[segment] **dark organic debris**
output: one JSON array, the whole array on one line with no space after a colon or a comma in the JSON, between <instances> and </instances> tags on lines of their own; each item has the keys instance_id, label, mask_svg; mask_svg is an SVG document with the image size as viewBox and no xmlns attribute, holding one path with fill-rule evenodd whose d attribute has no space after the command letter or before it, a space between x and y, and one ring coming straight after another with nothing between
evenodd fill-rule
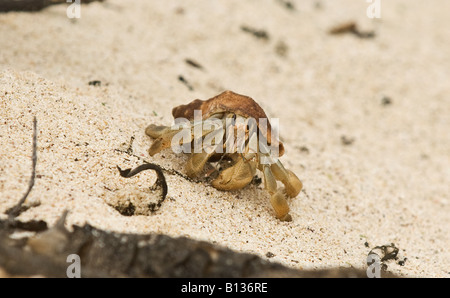
<instances>
[{"instance_id":1,"label":"dark organic debris","mask_svg":"<svg viewBox=\"0 0 450 298\"><path fill-rule=\"evenodd\" d=\"M400 260L396 263L401 266L405 266L405 264L407 260L406 256L405 258L402 259L404 260Z\"/></svg>"},{"instance_id":2,"label":"dark organic debris","mask_svg":"<svg viewBox=\"0 0 450 298\"><path fill-rule=\"evenodd\" d=\"M262 178L257 176L256 174L253 178L252 183L253 185L258 186L262 183Z\"/></svg>"},{"instance_id":3,"label":"dark organic debris","mask_svg":"<svg viewBox=\"0 0 450 298\"><path fill-rule=\"evenodd\" d=\"M333 35L339 35L348 33L353 34L359 38L364 39L374 38L376 35L374 31L361 31L359 30L357 25L355 22L351 21L352 22L348 22L337 25L333 27L329 30L329 33Z\"/></svg>"},{"instance_id":4,"label":"dark organic debris","mask_svg":"<svg viewBox=\"0 0 450 298\"><path fill-rule=\"evenodd\" d=\"M398 258L399 248L394 245L396 244L392 243L388 245L377 246L371 249L371 250L368 255L376 255L379 257L381 264L381 270L386 271L388 267L387 265L387 261L394 260L398 260ZM404 266L406 259L404 257L403 261L398 262L399 266Z\"/></svg>"},{"instance_id":5,"label":"dark organic debris","mask_svg":"<svg viewBox=\"0 0 450 298\"><path fill-rule=\"evenodd\" d=\"M356 139L345 136L341 136L341 143L344 145L348 146L353 144L355 140Z\"/></svg>"},{"instance_id":6,"label":"dark organic debris","mask_svg":"<svg viewBox=\"0 0 450 298\"><path fill-rule=\"evenodd\" d=\"M33 119L33 141L32 158L32 171L31 176L27 190L17 204L10 208L6 210L5 214L8 215L8 219L5 221L0 221L0 230L10 231L19 230L23 230L39 232L47 229L47 224L40 220L33 220L25 222L19 221L15 218L30 208L38 206L40 203L38 202L34 204L24 205L25 202L33 187L35 183L36 174L37 156L37 120L35 116Z\"/></svg>"},{"instance_id":7,"label":"dark organic debris","mask_svg":"<svg viewBox=\"0 0 450 298\"><path fill-rule=\"evenodd\" d=\"M194 89L192 85L181 75L179 75L178 78L178 80L184 84L190 91L193 91Z\"/></svg>"},{"instance_id":8,"label":"dark organic debris","mask_svg":"<svg viewBox=\"0 0 450 298\"><path fill-rule=\"evenodd\" d=\"M23 206L24 203L32 189L34 185L35 181L36 174L37 154L37 120L35 116L33 119L33 139L32 162L32 172L27 191L16 205L10 208L5 212L9 217L10 221L12 222L14 218L21 214L21 213L25 211L30 207Z\"/></svg>"},{"instance_id":9,"label":"dark organic debris","mask_svg":"<svg viewBox=\"0 0 450 298\"><path fill-rule=\"evenodd\" d=\"M382 262L396 258L399 251L399 249L395 246L394 242L389 245L385 245L373 247L369 254L377 254L380 258L381 262Z\"/></svg>"},{"instance_id":10,"label":"dark organic debris","mask_svg":"<svg viewBox=\"0 0 450 298\"><path fill-rule=\"evenodd\" d=\"M135 141L135 137L133 136L131 136L130 141L128 147L126 151L129 154L133 154L133 148L132 150L134 139Z\"/></svg>"},{"instance_id":11,"label":"dark organic debris","mask_svg":"<svg viewBox=\"0 0 450 298\"><path fill-rule=\"evenodd\" d=\"M187 58L186 60L185 58L185 61L188 65L193 67L199 69L203 70L203 66L197 62L191 59Z\"/></svg>"},{"instance_id":12,"label":"dark organic debris","mask_svg":"<svg viewBox=\"0 0 450 298\"><path fill-rule=\"evenodd\" d=\"M300 146L298 147L297 147L301 153L309 154L310 152L309 148L305 146Z\"/></svg>"},{"instance_id":13,"label":"dark organic debris","mask_svg":"<svg viewBox=\"0 0 450 298\"><path fill-rule=\"evenodd\" d=\"M264 30L260 30L256 29L243 25L242 27L241 25L241 30L244 32L252 34L255 37L259 39L265 40L269 40L269 36L267 32Z\"/></svg>"},{"instance_id":14,"label":"dark organic debris","mask_svg":"<svg viewBox=\"0 0 450 298\"><path fill-rule=\"evenodd\" d=\"M391 98L387 96L383 96L381 99L381 103L383 106L387 106L392 104L392 100Z\"/></svg>"},{"instance_id":15,"label":"dark organic debris","mask_svg":"<svg viewBox=\"0 0 450 298\"><path fill-rule=\"evenodd\" d=\"M160 197L156 203L152 203L148 206L150 211L153 212L159 210L166 197L168 192L168 188L165 177L161 168L155 164L147 163L137 167L133 169L129 169L123 170L118 166L117 167L121 176L125 178L130 178L145 170L154 170L157 174L157 179L155 183L151 188L151 190L161 192ZM131 203L124 211L121 207L120 210L116 208L119 212L123 215L129 216L134 214L134 207Z\"/></svg>"},{"instance_id":16,"label":"dark organic debris","mask_svg":"<svg viewBox=\"0 0 450 298\"><path fill-rule=\"evenodd\" d=\"M0 12L19 11L37 11L52 5L58 4L71 3L66 0L0 0ZM84 4L96 1L102 2L105 0L82 0L83 5Z\"/></svg>"},{"instance_id":17,"label":"dark organic debris","mask_svg":"<svg viewBox=\"0 0 450 298\"><path fill-rule=\"evenodd\" d=\"M352 22L347 22L349 23L343 23L335 26L330 29L329 32L331 34L337 34L350 33L354 33L356 30L356 23Z\"/></svg>"},{"instance_id":18,"label":"dark organic debris","mask_svg":"<svg viewBox=\"0 0 450 298\"><path fill-rule=\"evenodd\" d=\"M94 81L90 81L88 84L88 85L93 86L101 86L101 81L99 80L92 80Z\"/></svg>"},{"instance_id":19,"label":"dark organic debris","mask_svg":"<svg viewBox=\"0 0 450 298\"><path fill-rule=\"evenodd\" d=\"M136 209L135 205L131 202L129 202L125 204L119 204L111 206L114 207L121 215L126 216L132 216L136 214Z\"/></svg>"},{"instance_id":20,"label":"dark organic debris","mask_svg":"<svg viewBox=\"0 0 450 298\"><path fill-rule=\"evenodd\" d=\"M294 5L291 1L285 0L276 0L276 2L277 2L287 9L288 10L294 11L296 9Z\"/></svg>"},{"instance_id":21,"label":"dark organic debris","mask_svg":"<svg viewBox=\"0 0 450 298\"><path fill-rule=\"evenodd\" d=\"M267 252L266 255L267 258L272 258L276 255L271 252Z\"/></svg>"},{"instance_id":22,"label":"dark organic debris","mask_svg":"<svg viewBox=\"0 0 450 298\"><path fill-rule=\"evenodd\" d=\"M26 222L15 220L11 220L13 221L0 221L0 230L11 231L17 230L26 231L39 232L44 231L48 228L46 222L41 220L34 220L26 221Z\"/></svg>"},{"instance_id":23,"label":"dark organic debris","mask_svg":"<svg viewBox=\"0 0 450 298\"><path fill-rule=\"evenodd\" d=\"M67 271L68 267L67 256L76 253L81 259L81 277L144 277L207 278L272 277L367 277L365 270L338 268L334 269L303 271L286 267L278 263L268 261L255 255L246 253L239 253L223 247L203 241L199 241L183 237L175 238L166 235L156 234L132 234L109 232L97 229L88 224L81 226L73 226L70 232L64 228L64 221L67 211L55 226L30 238L25 237L19 240L12 239L6 231L0 229L0 267L6 272L12 275L40 275L48 277L67 277Z\"/></svg>"},{"instance_id":24,"label":"dark organic debris","mask_svg":"<svg viewBox=\"0 0 450 298\"><path fill-rule=\"evenodd\" d=\"M175 175L180 177L190 182L196 183L200 183L202 181L200 180L196 180L191 178L176 170L172 169L168 169L158 165L162 170L163 171L171 175ZM118 149L114 149L115 152L126 154L139 160L146 163L150 163L147 160L139 156L129 152Z\"/></svg>"},{"instance_id":25,"label":"dark organic debris","mask_svg":"<svg viewBox=\"0 0 450 298\"><path fill-rule=\"evenodd\" d=\"M286 57L289 49L287 44L284 41L280 41L276 44L275 49L276 54L280 56L281 57Z\"/></svg>"}]
</instances>

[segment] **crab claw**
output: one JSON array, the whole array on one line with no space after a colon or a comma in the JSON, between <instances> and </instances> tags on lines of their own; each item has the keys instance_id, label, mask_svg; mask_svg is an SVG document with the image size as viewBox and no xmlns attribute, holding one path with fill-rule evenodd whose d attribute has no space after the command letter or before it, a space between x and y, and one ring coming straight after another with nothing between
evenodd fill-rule
<instances>
[{"instance_id":1,"label":"crab claw","mask_svg":"<svg viewBox=\"0 0 450 298\"><path fill-rule=\"evenodd\" d=\"M211 182L213 187L220 190L235 190L243 188L247 185L252 181L256 171L256 162L251 160L245 159L239 156L237 162L232 166L228 168L221 172L219 176Z\"/></svg>"},{"instance_id":2,"label":"crab claw","mask_svg":"<svg viewBox=\"0 0 450 298\"><path fill-rule=\"evenodd\" d=\"M196 177L203 169L205 165L210 159L212 157L216 154L217 149L223 146L220 141L223 136L223 131L219 131L215 132L209 133L207 131L205 134L205 139L201 138L194 140L194 149L195 147L195 142L199 142L199 145L203 147L201 152L197 153L193 152L190 157L186 165L186 169L187 175L191 178ZM205 143L209 144L211 145L205 145Z\"/></svg>"},{"instance_id":3,"label":"crab claw","mask_svg":"<svg viewBox=\"0 0 450 298\"><path fill-rule=\"evenodd\" d=\"M203 169L206 163L209 159L215 152L208 153L206 152L202 152L200 153L191 153L191 155L187 162L186 167L187 176L191 178L198 176L198 175Z\"/></svg>"}]
</instances>

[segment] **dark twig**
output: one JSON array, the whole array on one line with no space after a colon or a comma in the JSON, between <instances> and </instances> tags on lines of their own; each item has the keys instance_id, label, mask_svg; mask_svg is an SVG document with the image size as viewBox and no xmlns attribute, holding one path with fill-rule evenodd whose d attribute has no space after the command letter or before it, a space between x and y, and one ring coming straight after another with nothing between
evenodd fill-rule
<instances>
[{"instance_id":1,"label":"dark twig","mask_svg":"<svg viewBox=\"0 0 450 298\"><path fill-rule=\"evenodd\" d=\"M157 174L157 181L155 182L156 188L161 187L162 189L162 193L160 198L156 204L151 204L149 207L152 212L156 211L160 208L166 197L168 192L168 188L165 177L162 170L158 165L149 163L145 163L133 169L129 169L123 170L118 166L117 167L119 171L121 176L125 178L130 178L135 175L145 170L150 170L148 169L154 170Z\"/></svg>"},{"instance_id":2,"label":"dark twig","mask_svg":"<svg viewBox=\"0 0 450 298\"><path fill-rule=\"evenodd\" d=\"M135 139L135 137L133 136L131 136L129 145L127 150L125 151L129 154L133 154L133 148L132 150L133 143Z\"/></svg>"},{"instance_id":3,"label":"dark twig","mask_svg":"<svg viewBox=\"0 0 450 298\"><path fill-rule=\"evenodd\" d=\"M265 30L261 30L253 28L243 25L240 29L244 32L252 34L255 37L259 39L265 40L269 40L269 35Z\"/></svg>"},{"instance_id":4,"label":"dark twig","mask_svg":"<svg viewBox=\"0 0 450 298\"><path fill-rule=\"evenodd\" d=\"M353 34L359 38L363 39L367 39L374 38L376 35L374 31L362 31L360 30L355 22L351 21L352 22L343 23L336 26L335 26L329 30L329 34L335 35L339 35L348 33Z\"/></svg>"},{"instance_id":5,"label":"dark twig","mask_svg":"<svg viewBox=\"0 0 450 298\"><path fill-rule=\"evenodd\" d=\"M186 60L185 58L185 62L189 65L195 68L203 70L204 69L202 65L195 61L191 59L187 58Z\"/></svg>"},{"instance_id":6,"label":"dark twig","mask_svg":"<svg viewBox=\"0 0 450 298\"><path fill-rule=\"evenodd\" d=\"M193 179L187 176L176 170L172 169L167 169L159 165L159 166L163 171L168 173L172 175L176 175L190 182L198 183L201 182ZM145 159L141 157L131 153L127 151L125 151L118 149L114 149L114 151L121 153L123 153L136 158L141 161L145 162L146 163L150 163Z\"/></svg>"},{"instance_id":7,"label":"dark twig","mask_svg":"<svg viewBox=\"0 0 450 298\"><path fill-rule=\"evenodd\" d=\"M37 122L36 117L34 117L33 122L33 140L32 163L32 174L30 179L28 188L26 192L18 203L14 206L6 211L5 213L9 215L10 222L11 221L16 217L26 210L29 209L22 206L34 186L36 173L37 155Z\"/></svg>"},{"instance_id":8,"label":"dark twig","mask_svg":"<svg viewBox=\"0 0 450 298\"><path fill-rule=\"evenodd\" d=\"M71 4L66 0L0 0L0 12L19 11L38 11L55 4L61 4L66 3ZM83 4L92 2L97 1L102 2L105 0L82 0Z\"/></svg>"}]
</instances>

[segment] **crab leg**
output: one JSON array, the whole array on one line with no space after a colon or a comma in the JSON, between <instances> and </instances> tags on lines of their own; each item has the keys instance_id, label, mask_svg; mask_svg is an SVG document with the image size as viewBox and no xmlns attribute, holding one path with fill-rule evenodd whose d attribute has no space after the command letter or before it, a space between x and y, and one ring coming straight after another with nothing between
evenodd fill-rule
<instances>
[{"instance_id":1,"label":"crab leg","mask_svg":"<svg viewBox=\"0 0 450 298\"><path fill-rule=\"evenodd\" d=\"M167 148L171 147L172 142L172 138L184 128L181 128L176 130L172 130L171 127L162 128L156 126L152 127L148 126L150 127L147 127L146 132L149 136L159 136L152 144L148 151L150 155L151 156L152 156Z\"/></svg>"},{"instance_id":2,"label":"crab leg","mask_svg":"<svg viewBox=\"0 0 450 298\"><path fill-rule=\"evenodd\" d=\"M277 185L275 177L271 170L271 167L268 165L263 165L263 173L264 177L265 187L271 196L270 201L273 208L276 214L277 218L283 221L291 221L292 219L289 213L289 207L285 197L282 190L277 190Z\"/></svg>"},{"instance_id":3,"label":"crab leg","mask_svg":"<svg viewBox=\"0 0 450 298\"><path fill-rule=\"evenodd\" d=\"M168 148L172 145L172 141L175 135L182 131L185 127L177 125L171 127L167 126L162 126L151 124L146 128L145 133L149 136L156 139L153 143L148 151L151 157L152 156L167 148ZM187 138L179 140L180 144L184 144L192 141L196 137L194 133L200 126L201 134L197 137L201 140L202 137L214 131L214 129L203 129L203 121L199 121L195 122L193 120L190 124L191 133L187 135Z\"/></svg>"},{"instance_id":4,"label":"crab leg","mask_svg":"<svg viewBox=\"0 0 450 298\"><path fill-rule=\"evenodd\" d=\"M281 162L278 159L277 162L272 164L270 168L275 178L280 181L285 185L285 190L288 197L296 197L301 190L303 186L301 181L299 179L292 171L285 169Z\"/></svg>"},{"instance_id":5,"label":"crab leg","mask_svg":"<svg viewBox=\"0 0 450 298\"><path fill-rule=\"evenodd\" d=\"M167 126L160 126L152 124L146 128L145 133L149 136L156 139L167 133L171 128Z\"/></svg>"}]
</instances>

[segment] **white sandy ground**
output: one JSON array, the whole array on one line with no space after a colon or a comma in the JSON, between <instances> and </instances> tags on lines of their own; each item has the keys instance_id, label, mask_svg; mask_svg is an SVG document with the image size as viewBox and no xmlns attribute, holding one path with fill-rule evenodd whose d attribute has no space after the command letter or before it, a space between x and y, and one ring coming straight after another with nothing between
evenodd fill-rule
<instances>
[{"instance_id":1,"label":"white sandy ground","mask_svg":"<svg viewBox=\"0 0 450 298\"><path fill-rule=\"evenodd\" d=\"M276 0L222 1L131 1L109 0L82 6L80 20L66 18L66 5L55 6L38 13L0 14L0 214L15 204L26 190L31 171L32 119L35 114L38 121L38 158L36 182L27 203L40 201L41 205L22 214L20 220L41 219L54 223L65 209L70 209L67 225L89 223L99 228L123 232L147 233L154 232L206 240L241 251L254 253L264 257L268 251L275 255L272 260L297 268L351 267L366 268L366 258L371 247L394 242L400 249L400 256L407 259L404 267L390 261L388 271L404 276L449 277L450 265L450 32L450 1L391 0L382 2L382 19L372 20L366 17L367 1L293 1L296 11L289 11ZM143 133L149 123L171 124L171 108L198 98L207 99L227 89L250 96L257 100L269 116L280 119L280 134L287 150L282 162L304 182L304 189L297 198L289 200L293 221L288 223L275 220L267 192L253 185L239 191L221 192L206 184L193 183L175 175L166 175L169 188L168 199L155 215L127 217L121 215L106 203L122 189L134 191L147 187L157 177L150 171L131 179L120 178L115 167L130 168L142 162L114 149L126 150L133 135L133 154L183 173L186 157L166 151L151 158L146 154L152 140ZM333 36L326 33L331 26L354 19L362 30L376 30L376 39L362 40L351 35ZM257 39L239 28L243 25L266 30L270 38L266 41ZM281 42L288 46L285 58L275 52ZM183 61L188 58L198 61L204 69L193 68ZM182 76L194 87L192 92L177 79ZM90 80L101 80L102 87L87 86ZM351 145L342 145L341 136L355 140ZM383 95L392 99L392 105L381 105Z\"/></svg>"}]
</instances>

